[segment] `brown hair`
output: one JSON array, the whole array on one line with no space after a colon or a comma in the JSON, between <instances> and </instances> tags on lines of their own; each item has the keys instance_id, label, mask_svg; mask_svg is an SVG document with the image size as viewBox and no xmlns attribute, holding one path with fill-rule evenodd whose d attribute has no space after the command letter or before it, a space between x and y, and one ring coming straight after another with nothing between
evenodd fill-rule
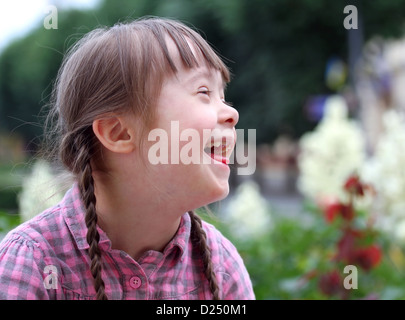
<instances>
[{"instance_id":1,"label":"brown hair","mask_svg":"<svg viewBox=\"0 0 405 320\"><path fill-rule=\"evenodd\" d=\"M47 123L52 123L52 128L47 134L53 141L53 152L67 169L74 174L77 180L82 201L86 211L87 241L89 245L90 266L98 299L107 299L104 289L104 282L101 276L101 252L98 245L99 235L97 227L96 198L94 192L94 181L92 175L91 159L100 151L100 145L92 130L92 121L106 114L131 111L144 121L146 130L153 120L156 101L161 89L164 78L170 73L176 73L177 69L168 51L165 38L169 36L176 44L181 60L185 67L191 68L199 66L197 59L193 54L187 42L189 40L208 65L220 71L225 81L229 82L229 71L221 59L201 36L194 30L178 21L162 18L143 18L127 23L119 23L110 28L99 28L88 33L69 50L64 59L55 84L52 99L52 107ZM202 255L205 271L214 299L219 299L219 291L211 260L211 254L201 220L194 212L189 212L192 223L191 239Z\"/></svg>"}]
</instances>

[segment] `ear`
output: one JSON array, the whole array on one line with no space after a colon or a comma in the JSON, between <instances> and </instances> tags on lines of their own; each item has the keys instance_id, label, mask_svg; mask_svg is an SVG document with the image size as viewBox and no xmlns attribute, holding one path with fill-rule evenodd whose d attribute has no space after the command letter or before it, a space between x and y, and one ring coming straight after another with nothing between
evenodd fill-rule
<instances>
[{"instance_id":1,"label":"ear","mask_svg":"<svg viewBox=\"0 0 405 320\"><path fill-rule=\"evenodd\" d=\"M135 136L133 129L127 125L127 123L122 116L110 116L108 117L94 120L92 125L93 131L96 136L103 146L109 150L113 152L120 153L129 153L134 150L136 145Z\"/></svg>"}]
</instances>

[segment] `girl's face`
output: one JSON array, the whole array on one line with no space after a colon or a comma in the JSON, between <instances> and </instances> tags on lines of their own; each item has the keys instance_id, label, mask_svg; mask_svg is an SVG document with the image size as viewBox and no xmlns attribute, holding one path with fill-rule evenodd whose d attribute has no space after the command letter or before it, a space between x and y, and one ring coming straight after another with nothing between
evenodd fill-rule
<instances>
[{"instance_id":1,"label":"girl's face","mask_svg":"<svg viewBox=\"0 0 405 320\"><path fill-rule=\"evenodd\" d=\"M169 48L175 61L178 72L166 78L157 102L156 117L151 133L146 144L148 150L143 154L148 155L149 161L147 165L150 172L150 177L155 176L155 186L172 199L177 199L185 204L187 210L191 210L219 200L225 197L229 191L228 181L230 169L227 163L236 142L235 126L238 120L238 112L225 102L224 91L225 84L220 71L211 68L205 63L199 60L199 67L193 68L185 68L181 63L177 49L173 48L174 44L169 44ZM152 157L159 155L161 160L165 158L162 152L167 154L167 164L157 164ZM167 142L167 149L163 146Z\"/></svg>"}]
</instances>

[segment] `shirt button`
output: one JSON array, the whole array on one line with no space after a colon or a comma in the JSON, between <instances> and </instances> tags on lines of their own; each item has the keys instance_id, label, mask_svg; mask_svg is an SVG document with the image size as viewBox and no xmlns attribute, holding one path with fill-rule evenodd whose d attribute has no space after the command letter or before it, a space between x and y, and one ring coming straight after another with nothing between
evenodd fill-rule
<instances>
[{"instance_id":1,"label":"shirt button","mask_svg":"<svg viewBox=\"0 0 405 320\"><path fill-rule=\"evenodd\" d=\"M134 289L136 289L140 287L142 283L141 279L137 276L133 276L135 277L131 277L129 281L130 286Z\"/></svg>"}]
</instances>

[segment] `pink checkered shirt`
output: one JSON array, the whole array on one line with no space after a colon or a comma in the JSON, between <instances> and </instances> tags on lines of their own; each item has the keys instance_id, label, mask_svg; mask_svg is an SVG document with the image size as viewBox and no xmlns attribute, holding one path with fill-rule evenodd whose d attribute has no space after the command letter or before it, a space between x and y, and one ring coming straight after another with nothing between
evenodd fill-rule
<instances>
[{"instance_id":1,"label":"pink checkered shirt","mask_svg":"<svg viewBox=\"0 0 405 320\"><path fill-rule=\"evenodd\" d=\"M89 246L86 240L87 229L84 220L84 209L80 200L78 187L74 185L59 204L47 210L9 232L0 244L0 299L95 299L93 280L90 270ZM111 243L106 234L99 227L100 237L99 245L102 252L102 277L106 286L105 290L109 299L148 299L152 300L169 299L213 299L204 273L200 253L193 248L190 238L191 222L187 212L182 218L177 234L168 244L163 252L149 251L136 261L123 251L111 249ZM212 260L220 288L220 298L230 300L255 299L250 278L242 260L235 247L217 230L205 221L203 226L208 238L208 244L212 252Z\"/></svg>"}]
</instances>

